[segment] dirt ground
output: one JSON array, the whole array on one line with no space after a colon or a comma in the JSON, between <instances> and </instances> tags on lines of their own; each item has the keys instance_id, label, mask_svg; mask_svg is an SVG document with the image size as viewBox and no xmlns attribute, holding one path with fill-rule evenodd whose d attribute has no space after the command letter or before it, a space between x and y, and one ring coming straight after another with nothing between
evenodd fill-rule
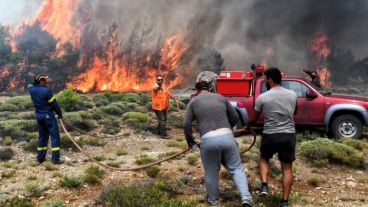
<instances>
[{"instance_id":1,"label":"dirt ground","mask_svg":"<svg viewBox=\"0 0 368 207\"><path fill-rule=\"evenodd\" d=\"M45 165L35 165L35 154L24 151L19 144L10 146L16 152L16 156L11 160L15 165L16 173L14 177L0 180L2 194L7 193L10 197L25 194L27 184L36 182L45 189L41 196L33 197L33 201L38 204L43 201L59 197L71 206L93 206L103 187L118 182L129 184L149 179L145 171L121 172L108 170L101 184L93 185L85 185L79 189L73 190L61 188L57 185L61 175L80 176L91 163L85 156L78 152L74 152L69 149L62 149L62 155L67 162L53 170L46 170ZM330 165L326 168L315 168L299 158L295 163L294 167L293 206L368 206L368 193L365 189L368 185L367 172L339 166ZM163 153L173 151L182 151L181 147L172 147L169 143L175 140L183 140L183 135L180 130L170 130L170 139L163 139L151 134L138 134L127 128L122 128L122 136L117 138L106 138L107 145L98 147L88 146L84 149L94 156L98 155L122 164L121 167L129 167L136 166L134 162L138 156L144 154L154 158ZM174 179L179 179L185 176L190 178L190 186L184 190L184 196L191 200L198 201L198 206L207 206L202 202L205 192L203 180L203 169L200 161L195 165L189 165L184 155L176 159L160 164L160 173ZM242 157L253 195L257 194L256 186L260 183L258 176L257 160L259 155L257 145L249 152L245 153ZM278 162L274 157L271 171L270 188L272 193L281 193L281 172ZM253 138L249 136L244 136L239 138L239 145L247 147ZM221 190L226 191L232 183L229 179L221 178ZM312 177L316 177L321 180L321 184L315 187L308 184L307 180ZM128 155L117 156L115 150L120 147L126 149ZM2 163L0 167L1 172L8 168ZM196 153L189 152L186 156ZM32 176L37 178L30 179Z\"/></svg>"}]
</instances>

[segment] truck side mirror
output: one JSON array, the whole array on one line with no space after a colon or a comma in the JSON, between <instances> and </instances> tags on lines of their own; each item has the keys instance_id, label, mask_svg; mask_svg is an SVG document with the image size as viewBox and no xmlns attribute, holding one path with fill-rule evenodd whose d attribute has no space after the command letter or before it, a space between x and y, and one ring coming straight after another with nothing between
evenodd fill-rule
<instances>
[{"instance_id":1,"label":"truck side mirror","mask_svg":"<svg viewBox=\"0 0 368 207\"><path fill-rule=\"evenodd\" d=\"M317 98L317 94L312 90L307 90L306 93L306 98L313 99Z\"/></svg>"}]
</instances>

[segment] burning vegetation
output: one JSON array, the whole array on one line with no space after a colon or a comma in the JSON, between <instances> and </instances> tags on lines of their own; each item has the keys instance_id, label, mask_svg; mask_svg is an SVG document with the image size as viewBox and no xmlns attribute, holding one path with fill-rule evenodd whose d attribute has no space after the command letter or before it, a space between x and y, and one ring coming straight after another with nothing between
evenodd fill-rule
<instances>
[{"instance_id":1,"label":"burning vegetation","mask_svg":"<svg viewBox=\"0 0 368 207\"><path fill-rule=\"evenodd\" d=\"M282 3L267 2L263 0L250 3L233 0L224 2L219 0L207 3L190 0L182 4L176 4L163 0L152 3L148 1L117 1L101 2L97 0L44 0L33 18L24 21L20 26L0 26L0 91L11 90L23 90L32 80L35 73L47 73L52 79L54 89L60 90L68 86L83 92L114 91L148 91L154 83L154 77L159 73L165 76L165 81L169 88L187 85L192 82L183 77L194 78L200 72L206 70L217 72L226 69L244 70L254 63L260 63L267 66L277 66L288 74L297 74L301 65L317 71L321 79L322 86L329 88L334 84L343 85L356 80L367 81L368 58L355 59L353 51L347 47L359 50L359 57L368 56L361 52L364 45L352 39L356 31L366 35L365 29L360 29L361 25L365 25L366 2L360 0L349 6L340 2L332 6L324 2L313 3L303 0L298 3L289 0ZM278 13L291 5L294 7L286 14ZM228 10L237 8L245 11L238 14ZM363 17L358 21L349 17L353 14ZM326 18L320 14L324 13L335 18ZM277 16L277 21L271 21Z\"/></svg>"}]
</instances>

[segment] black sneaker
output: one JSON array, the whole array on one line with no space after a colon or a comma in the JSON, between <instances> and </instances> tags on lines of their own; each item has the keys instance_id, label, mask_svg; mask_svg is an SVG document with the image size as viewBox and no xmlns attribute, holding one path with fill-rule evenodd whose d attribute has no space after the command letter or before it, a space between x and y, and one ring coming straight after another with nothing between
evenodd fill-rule
<instances>
[{"instance_id":1,"label":"black sneaker","mask_svg":"<svg viewBox=\"0 0 368 207\"><path fill-rule=\"evenodd\" d=\"M280 202L279 207L288 207L288 202Z\"/></svg>"},{"instance_id":2,"label":"black sneaker","mask_svg":"<svg viewBox=\"0 0 368 207\"><path fill-rule=\"evenodd\" d=\"M262 185L260 191L259 195L260 197L264 197L268 196L269 192L269 190L268 186Z\"/></svg>"},{"instance_id":3,"label":"black sneaker","mask_svg":"<svg viewBox=\"0 0 368 207\"><path fill-rule=\"evenodd\" d=\"M254 206L251 201L244 200L243 202L242 200L242 207L254 207Z\"/></svg>"},{"instance_id":4,"label":"black sneaker","mask_svg":"<svg viewBox=\"0 0 368 207\"><path fill-rule=\"evenodd\" d=\"M54 164L59 165L64 163L66 161L62 160L52 160L51 162Z\"/></svg>"}]
</instances>

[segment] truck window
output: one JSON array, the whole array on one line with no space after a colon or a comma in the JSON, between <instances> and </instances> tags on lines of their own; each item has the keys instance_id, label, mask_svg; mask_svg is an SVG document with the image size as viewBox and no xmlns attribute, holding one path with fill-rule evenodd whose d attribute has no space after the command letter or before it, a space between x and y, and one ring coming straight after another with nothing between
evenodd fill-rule
<instances>
[{"instance_id":1,"label":"truck window","mask_svg":"<svg viewBox=\"0 0 368 207\"><path fill-rule=\"evenodd\" d=\"M283 80L281 85L285 88L291 90L292 90L297 94L298 98L305 98L306 96L306 91L310 89L304 84L300 82L296 81ZM267 91L265 84L265 81L262 81L261 86L261 93L263 93Z\"/></svg>"}]
</instances>

